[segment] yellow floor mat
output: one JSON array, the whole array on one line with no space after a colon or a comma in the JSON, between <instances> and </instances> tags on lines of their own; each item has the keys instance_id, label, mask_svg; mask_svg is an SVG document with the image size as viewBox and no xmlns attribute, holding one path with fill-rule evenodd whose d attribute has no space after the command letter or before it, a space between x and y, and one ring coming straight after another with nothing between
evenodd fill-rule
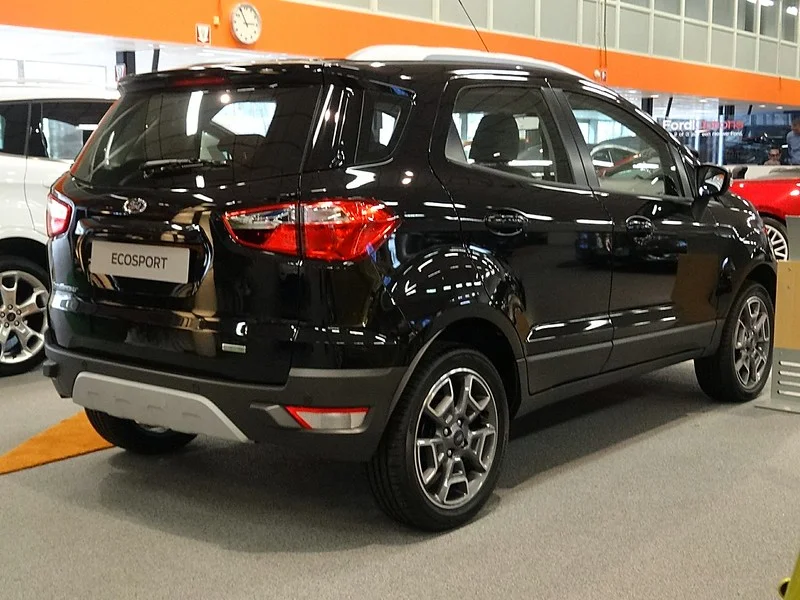
<instances>
[{"instance_id":1,"label":"yellow floor mat","mask_svg":"<svg viewBox=\"0 0 800 600\"><path fill-rule=\"evenodd\" d=\"M0 475L14 472L66 459L109 448L112 446L98 435L88 421L84 412L81 412L36 435L0 457Z\"/></svg>"}]
</instances>

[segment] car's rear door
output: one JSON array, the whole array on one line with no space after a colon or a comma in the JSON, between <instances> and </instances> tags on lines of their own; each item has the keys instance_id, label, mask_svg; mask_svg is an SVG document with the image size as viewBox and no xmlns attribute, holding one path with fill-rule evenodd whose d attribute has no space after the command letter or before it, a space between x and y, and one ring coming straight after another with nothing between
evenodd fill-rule
<instances>
[{"instance_id":1,"label":"car's rear door","mask_svg":"<svg viewBox=\"0 0 800 600\"><path fill-rule=\"evenodd\" d=\"M165 78L159 75L133 80L77 160L70 177L61 180L54 190L56 198L74 206L71 231L50 241L53 281L51 332L57 345L87 353L128 358L131 362L184 373L271 384L285 383L291 365L299 302L297 205L300 171L322 90L321 71L294 65L258 71L213 69Z\"/></svg>"},{"instance_id":2,"label":"car's rear door","mask_svg":"<svg viewBox=\"0 0 800 600\"><path fill-rule=\"evenodd\" d=\"M604 267L612 226L608 213L589 190L571 133L555 120L546 100L550 93L544 80L512 71L470 69L467 76L456 75L445 88L431 148L431 163L458 210L465 243L471 253L493 305L514 324L527 354L530 393L540 392L563 383L598 374L610 355L612 332L608 310L612 271Z\"/></svg>"}]
</instances>

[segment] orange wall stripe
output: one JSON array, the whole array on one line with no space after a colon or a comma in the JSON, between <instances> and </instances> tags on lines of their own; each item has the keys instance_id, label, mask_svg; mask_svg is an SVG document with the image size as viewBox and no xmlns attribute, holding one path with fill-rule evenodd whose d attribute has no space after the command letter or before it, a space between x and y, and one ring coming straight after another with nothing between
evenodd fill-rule
<instances>
[{"instance_id":1,"label":"orange wall stripe","mask_svg":"<svg viewBox=\"0 0 800 600\"><path fill-rule=\"evenodd\" d=\"M396 43L481 48L479 41L471 29L283 0L252 0L261 12L264 25L262 36L254 50L331 57L341 57L367 45ZM134 4L96 0L69 2L62 0L27 0L23 2L7 2L0 14L0 24L98 34L172 43L195 44L195 23L211 24L215 16L220 16L221 26L212 28L212 46L240 48L229 32L228 19L234 0L137 0ZM800 105L800 80L784 78L646 56L609 51L607 57L608 85L649 91L722 98L742 101ZM491 50L530 56L559 62L590 76L599 65L600 54L597 49L504 34L485 32L484 38Z\"/></svg>"}]
</instances>

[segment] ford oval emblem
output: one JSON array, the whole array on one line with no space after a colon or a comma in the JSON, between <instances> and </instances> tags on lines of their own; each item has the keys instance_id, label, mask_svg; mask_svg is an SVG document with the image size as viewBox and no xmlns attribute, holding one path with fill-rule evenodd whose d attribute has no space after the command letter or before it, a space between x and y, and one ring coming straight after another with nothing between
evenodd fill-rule
<instances>
[{"instance_id":1,"label":"ford oval emblem","mask_svg":"<svg viewBox=\"0 0 800 600\"><path fill-rule=\"evenodd\" d=\"M147 207L147 203L144 199L140 198L130 198L125 201L123 206L123 210L126 214L130 215L139 214L143 213Z\"/></svg>"}]
</instances>

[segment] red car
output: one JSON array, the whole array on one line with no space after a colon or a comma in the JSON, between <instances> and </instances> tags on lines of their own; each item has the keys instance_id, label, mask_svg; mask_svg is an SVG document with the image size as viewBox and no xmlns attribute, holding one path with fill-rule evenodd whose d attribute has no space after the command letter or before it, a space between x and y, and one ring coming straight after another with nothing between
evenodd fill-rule
<instances>
[{"instance_id":1,"label":"red car","mask_svg":"<svg viewBox=\"0 0 800 600\"><path fill-rule=\"evenodd\" d=\"M776 258L785 261L788 257L788 239L786 231L786 215L800 215L800 169L794 168L782 168L758 178L734 180L730 187L731 191L748 200L756 207L762 217L774 251Z\"/></svg>"}]
</instances>

